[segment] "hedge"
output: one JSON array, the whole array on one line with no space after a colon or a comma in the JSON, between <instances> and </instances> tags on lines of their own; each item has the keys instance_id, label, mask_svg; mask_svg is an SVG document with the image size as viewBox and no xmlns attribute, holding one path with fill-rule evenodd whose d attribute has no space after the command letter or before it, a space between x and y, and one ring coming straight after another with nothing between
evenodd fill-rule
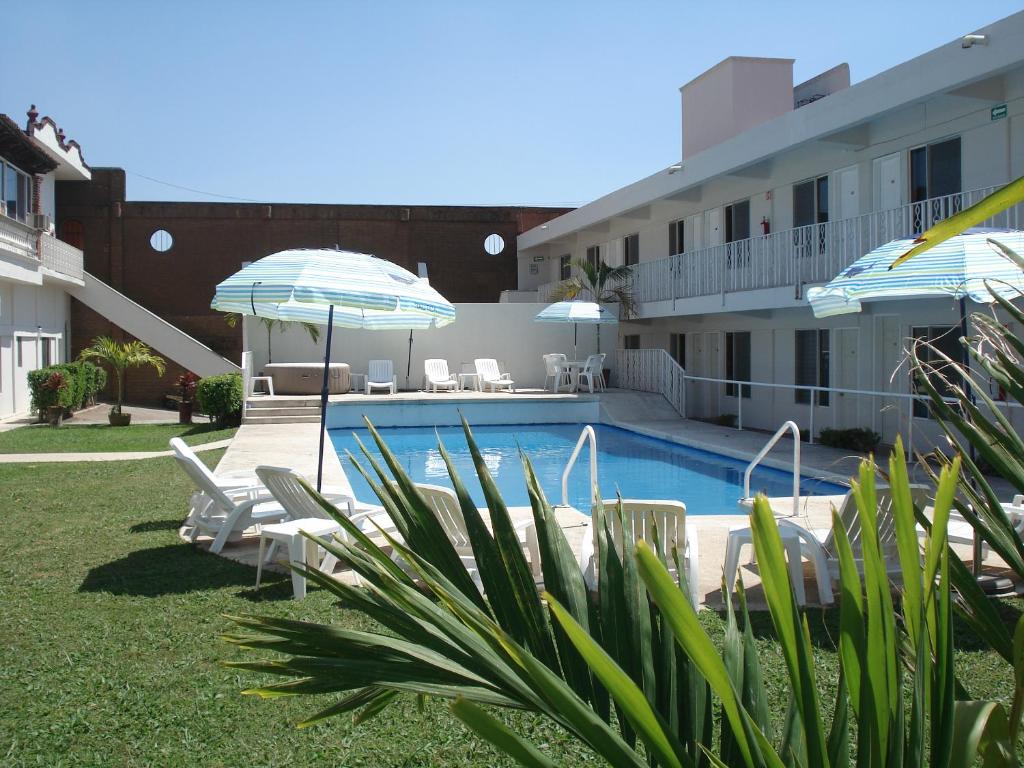
<instances>
[{"instance_id":1,"label":"hedge","mask_svg":"<svg viewBox=\"0 0 1024 768\"><path fill-rule=\"evenodd\" d=\"M95 396L106 384L106 371L88 361L57 364L28 372L28 381L31 398L31 406L34 411L41 414L50 405L60 404L66 408L73 410L83 407L95 398ZM67 386L62 390L59 404L52 402L53 393L45 388L45 383L55 371L61 373L67 382Z\"/></svg>"},{"instance_id":2,"label":"hedge","mask_svg":"<svg viewBox=\"0 0 1024 768\"><path fill-rule=\"evenodd\" d=\"M875 450L881 440L881 435L868 428L835 429L827 428L821 431L819 435L819 441L822 445L865 453L869 453Z\"/></svg>"},{"instance_id":3,"label":"hedge","mask_svg":"<svg viewBox=\"0 0 1024 768\"><path fill-rule=\"evenodd\" d=\"M198 382L196 389L196 400L202 412L221 425L231 424L240 422L243 402L243 387L241 374L229 373L205 377Z\"/></svg>"}]
</instances>

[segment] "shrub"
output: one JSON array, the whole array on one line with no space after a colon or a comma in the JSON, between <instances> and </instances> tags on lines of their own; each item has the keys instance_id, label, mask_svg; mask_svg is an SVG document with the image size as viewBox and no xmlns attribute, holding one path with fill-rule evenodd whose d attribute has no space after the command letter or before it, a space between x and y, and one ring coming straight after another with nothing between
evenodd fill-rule
<instances>
[{"instance_id":1,"label":"shrub","mask_svg":"<svg viewBox=\"0 0 1024 768\"><path fill-rule=\"evenodd\" d=\"M201 411L221 425L236 423L240 421L243 398L243 387L241 374L229 373L203 378L196 387L196 399Z\"/></svg>"},{"instance_id":2,"label":"shrub","mask_svg":"<svg viewBox=\"0 0 1024 768\"><path fill-rule=\"evenodd\" d=\"M718 415L710 419L710 423L720 426L728 427L732 428L736 426L737 422L737 414L729 414L727 413Z\"/></svg>"},{"instance_id":3,"label":"shrub","mask_svg":"<svg viewBox=\"0 0 1024 768\"><path fill-rule=\"evenodd\" d=\"M35 370L29 372L27 377L30 391L31 408L42 416L48 407L58 405L68 408L76 408L78 404L75 399L80 387L79 372L67 364L59 364ZM60 377L59 381L53 378L56 375Z\"/></svg>"},{"instance_id":4,"label":"shrub","mask_svg":"<svg viewBox=\"0 0 1024 768\"><path fill-rule=\"evenodd\" d=\"M868 428L833 429L828 428L822 430L819 435L819 441L822 445L865 453L870 453L876 449L881 440L881 435Z\"/></svg>"}]
</instances>

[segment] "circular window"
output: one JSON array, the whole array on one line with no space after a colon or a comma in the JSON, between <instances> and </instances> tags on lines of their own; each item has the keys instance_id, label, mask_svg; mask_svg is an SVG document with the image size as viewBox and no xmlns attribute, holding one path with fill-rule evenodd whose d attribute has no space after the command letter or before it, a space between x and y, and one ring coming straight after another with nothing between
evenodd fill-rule
<instances>
[{"instance_id":1,"label":"circular window","mask_svg":"<svg viewBox=\"0 0 1024 768\"><path fill-rule=\"evenodd\" d=\"M152 233L150 240L151 247L158 252L166 252L173 246L173 239L170 233L163 229L159 229Z\"/></svg>"},{"instance_id":2,"label":"circular window","mask_svg":"<svg viewBox=\"0 0 1024 768\"><path fill-rule=\"evenodd\" d=\"M505 242L501 236L493 232L484 239L484 248L487 253L491 255L498 255L504 250Z\"/></svg>"}]
</instances>

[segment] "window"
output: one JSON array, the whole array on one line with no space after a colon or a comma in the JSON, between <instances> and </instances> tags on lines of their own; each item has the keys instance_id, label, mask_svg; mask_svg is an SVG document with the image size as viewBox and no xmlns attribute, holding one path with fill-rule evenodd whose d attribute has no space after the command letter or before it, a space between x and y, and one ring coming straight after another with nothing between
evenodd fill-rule
<instances>
[{"instance_id":1,"label":"window","mask_svg":"<svg viewBox=\"0 0 1024 768\"><path fill-rule=\"evenodd\" d=\"M636 334L623 335L623 348L626 350L636 350L640 349L640 336Z\"/></svg>"},{"instance_id":2,"label":"window","mask_svg":"<svg viewBox=\"0 0 1024 768\"><path fill-rule=\"evenodd\" d=\"M31 190L30 177L9 163L0 161L0 203L2 203L3 212L9 217L26 223L31 207Z\"/></svg>"},{"instance_id":3,"label":"window","mask_svg":"<svg viewBox=\"0 0 1024 768\"><path fill-rule=\"evenodd\" d=\"M725 241L729 243L750 238L750 204L748 199L725 207Z\"/></svg>"},{"instance_id":4,"label":"window","mask_svg":"<svg viewBox=\"0 0 1024 768\"><path fill-rule=\"evenodd\" d=\"M930 376L930 380L940 394L944 396L952 396L953 388L962 386L961 377L957 376L949 363L943 360L938 353L942 354L958 364L962 362L964 351L959 341L961 330L959 326L912 327L911 334L915 341L927 342L928 346L921 345L918 349L918 355L924 364L936 366L935 373ZM913 416L926 419L929 415L927 402L915 400L913 404Z\"/></svg>"},{"instance_id":5,"label":"window","mask_svg":"<svg viewBox=\"0 0 1024 768\"><path fill-rule=\"evenodd\" d=\"M25 366L24 353L25 345L32 340L26 337L16 337L16 364L19 368Z\"/></svg>"},{"instance_id":6,"label":"window","mask_svg":"<svg viewBox=\"0 0 1024 768\"><path fill-rule=\"evenodd\" d=\"M685 242L684 238L685 230L685 220L681 219L669 223L669 256L685 252Z\"/></svg>"},{"instance_id":7,"label":"window","mask_svg":"<svg viewBox=\"0 0 1024 768\"><path fill-rule=\"evenodd\" d=\"M823 224L829 221L829 176L822 176L793 185L793 224L797 231L794 232L794 247L799 256L807 257L825 252L825 227L806 230L799 229L816 224Z\"/></svg>"},{"instance_id":8,"label":"window","mask_svg":"<svg viewBox=\"0 0 1024 768\"><path fill-rule=\"evenodd\" d=\"M751 332L728 332L726 336L726 379L743 382L750 381L751 365ZM726 396L737 397L737 385L732 383L726 383ZM742 384L742 397L751 398L751 386Z\"/></svg>"},{"instance_id":9,"label":"window","mask_svg":"<svg viewBox=\"0 0 1024 768\"><path fill-rule=\"evenodd\" d=\"M958 137L911 150L910 155L910 198L912 203L921 203L913 206L913 225L916 234L938 222L960 211L962 204L959 197L945 200L938 199L961 192L961 140ZM925 205L924 200L932 200Z\"/></svg>"},{"instance_id":10,"label":"window","mask_svg":"<svg viewBox=\"0 0 1024 768\"><path fill-rule=\"evenodd\" d=\"M55 339L44 337L40 339L41 351L41 367L47 367L53 364L53 350Z\"/></svg>"},{"instance_id":11,"label":"window","mask_svg":"<svg viewBox=\"0 0 1024 768\"><path fill-rule=\"evenodd\" d=\"M830 343L829 332L826 328L817 330L797 330L795 336L795 380L796 385L830 387ZM809 404L811 400L811 390L795 390L795 403ZM818 406L828 406L830 401L828 391L818 391L815 396Z\"/></svg>"},{"instance_id":12,"label":"window","mask_svg":"<svg viewBox=\"0 0 1024 768\"><path fill-rule=\"evenodd\" d=\"M84 229L81 221L73 219L68 219L62 222L60 230L60 239L76 248L80 250L84 250Z\"/></svg>"},{"instance_id":13,"label":"window","mask_svg":"<svg viewBox=\"0 0 1024 768\"><path fill-rule=\"evenodd\" d=\"M587 248L586 253L586 260L589 265L596 270L600 267L601 260L600 245L596 245Z\"/></svg>"},{"instance_id":14,"label":"window","mask_svg":"<svg viewBox=\"0 0 1024 768\"><path fill-rule=\"evenodd\" d=\"M571 276L571 254L565 254L559 257L559 280L568 280Z\"/></svg>"},{"instance_id":15,"label":"window","mask_svg":"<svg viewBox=\"0 0 1024 768\"><path fill-rule=\"evenodd\" d=\"M670 336L670 353L672 357L684 370L686 366L686 350L685 346L686 336L684 333L672 333Z\"/></svg>"},{"instance_id":16,"label":"window","mask_svg":"<svg viewBox=\"0 0 1024 768\"><path fill-rule=\"evenodd\" d=\"M627 235L623 240L623 247L624 265L629 266L636 265L639 261L639 237L638 233Z\"/></svg>"}]
</instances>

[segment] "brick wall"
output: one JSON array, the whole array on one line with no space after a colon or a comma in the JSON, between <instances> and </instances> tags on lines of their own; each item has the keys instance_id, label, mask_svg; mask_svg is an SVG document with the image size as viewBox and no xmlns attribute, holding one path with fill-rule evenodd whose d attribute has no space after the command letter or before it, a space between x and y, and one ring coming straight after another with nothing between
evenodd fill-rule
<instances>
[{"instance_id":1,"label":"brick wall","mask_svg":"<svg viewBox=\"0 0 1024 768\"><path fill-rule=\"evenodd\" d=\"M568 209L516 207L332 205L147 202L126 202L124 170L113 168L96 168L91 182L57 183L57 227L72 219L82 224L86 270L231 360L240 359L241 330L228 328L221 314L208 308L216 284L239 269L243 263L292 247L335 247L372 253L416 272L418 262L426 262L431 284L452 302L497 302L501 291L517 287L516 235L563 213ZM74 354L100 333L129 338L115 326L72 299L72 344ZM172 365L161 381L150 372L129 373L129 395L135 403L157 402L182 370ZM173 237L173 246L163 254L150 247L150 235L163 228ZM488 255L483 244L489 234L499 234L506 243L502 254Z\"/></svg>"}]
</instances>

